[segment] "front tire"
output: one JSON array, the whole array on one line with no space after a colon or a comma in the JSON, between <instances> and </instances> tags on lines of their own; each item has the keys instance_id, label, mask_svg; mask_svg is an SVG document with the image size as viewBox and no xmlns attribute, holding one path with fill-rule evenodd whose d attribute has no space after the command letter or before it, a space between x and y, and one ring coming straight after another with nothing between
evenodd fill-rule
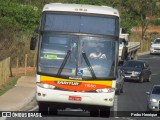
<instances>
[{"instance_id":1,"label":"front tire","mask_svg":"<svg viewBox=\"0 0 160 120\"><path fill-rule=\"evenodd\" d=\"M124 93L123 84L120 90L121 93Z\"/></svg>"},{"instance_id":2,"label":"front tire","mask_svg":"<svg viewBox=\"0 0 160 120\"><path fill-rule=\"evenodd\" d=\"M100 117L109 117L110 115L110 107L105 108L101 109L100 110Z\"/></svg>"},{"instance_id":3,"label":"front tire","mask_svg":"<svg viewBox=\"0 0 160 120\"><path fill-rule=\"evenodd\" d=\"M138 82L143 83L144 79L143 75L142 77L141 75L140 80L140 81Z\"/></svg>"},{"instance_id":4,"label":"front tire","mask_svg":"<svg viewBox=\"0 0 160 120\"><path fill-rule=\"evenodd\" d=\"M98 117L99 115L99 111L97 110L91 110L90 112L90 116L93 117Z\"/></svg>"},{"instance_id":5,"label":"front tire","mask_svg":"<svg viewBox=\"0 0 160 120\"><path fill-rule=\"evenodd\" d=\"M43 115L48 115L48 106L45 104L40 102L38 103L39 107L39 112Z\"/></svg>"},{"instance_id":6,"label":"front tire","mask_svg":"<svg viewBox=\"0 0 160 120\"><path fill-rule=\"evenodd\" d=\"M51 107L49 109L49 114L51 115L55 115L55 117L58 113L58 112L57 108Z\"/></svg>"},{"instance_id":7,"label":"front tire","mask_svg":"<svg viewBox=\"0 0 160 120\"><path fill-rule=\"evenodd\" d=\"M150 55L152 55L154 54L150 52Z\"/></svg>"},{"instance_id":8,"label":"front tire","mask_svg":"<svg viewBox=\"0 0 160 120\"><path fill-rule=\"evenodd\" d=\"M151 74L150 74L147 80L147 82L150 82L151 80Z\"/></svg>"},{"instance_id":9,"label":"front tire","mask_svg":"<svg viewBox=\"0 0 160 120\"><path fill-rule=\"evenodd\" d=\"M120 95L121 92L120 87L116 92L117 95Z\"/></svg>"}]
</instances>

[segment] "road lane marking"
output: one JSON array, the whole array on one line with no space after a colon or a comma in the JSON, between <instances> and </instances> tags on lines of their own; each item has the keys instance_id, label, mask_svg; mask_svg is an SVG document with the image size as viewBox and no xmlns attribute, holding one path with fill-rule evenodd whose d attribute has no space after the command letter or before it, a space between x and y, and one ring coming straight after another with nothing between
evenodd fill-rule
<instances>
[{"instance_id":1,"label":"road lane marking","mask_svg":"<svg viewBox=\"0 0 160 120\"><path fill-rule=\"evenodd\" d=\"M113 109L114 113L114 117L117 117L118 105L118 99L117 94L115 97Z\"/></svg>"}]
</instances>

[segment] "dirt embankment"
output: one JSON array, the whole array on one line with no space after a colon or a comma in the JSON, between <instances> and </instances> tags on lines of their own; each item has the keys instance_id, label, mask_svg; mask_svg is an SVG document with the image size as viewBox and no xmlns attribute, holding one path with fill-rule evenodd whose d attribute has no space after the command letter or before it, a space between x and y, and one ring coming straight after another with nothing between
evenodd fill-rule
<instances>
[{"instance_id":1,"label":"dirt embankment","mask_svg":"<svg viewBox=\"0 0 160 120\"><path fill-rule=\"evenodd\" d=\"M160 26L150 26L148 27L146 32L151 33L152 32L156 32L160 34ZM141 27L136 27L131 30L134 32L139 32L137 33L141 32L142 28L141 30Z\"/></svg>"},{"instance_id":2,"label":"dirt embankment","mask_svg":"<svg viewBox=\"0 0 160 120\"><path fill-rule=\"evenodd\" d=\"M160 26L150 26L149 28L148 26L147 32L156 32L160 33Z\"/></svg>"}]
</instances>

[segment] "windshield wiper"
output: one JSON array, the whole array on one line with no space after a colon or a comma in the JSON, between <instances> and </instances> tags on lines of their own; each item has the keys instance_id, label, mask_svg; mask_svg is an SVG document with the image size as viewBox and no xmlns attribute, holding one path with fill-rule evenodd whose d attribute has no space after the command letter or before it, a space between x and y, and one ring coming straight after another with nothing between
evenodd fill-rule
<instances>
[{"instance_id":1,"label":"windshield wiper","mask_svg":"<svg viewBox=\"0 0 160 120\"><path fill-rule=\"evenodd\" d=\"M82 52L82 55L84 59L88 66L88 68L91 74L93 79L96 79L96 76L92 67L86 55L86 53Z\"/></svg>"},{"instance_id":2,"label":"windshield wiper","mask_svg":"<svg viewBox=\"0 0 160 120\"><path fill-rule=\"evenodd\" d=\"M68 49L67 54L64 59L57 73L57 76L61 76L60 75L65 65L66 64L69 57L71 53L71 50L69 50Z\"/></svg>"}]
</instances>

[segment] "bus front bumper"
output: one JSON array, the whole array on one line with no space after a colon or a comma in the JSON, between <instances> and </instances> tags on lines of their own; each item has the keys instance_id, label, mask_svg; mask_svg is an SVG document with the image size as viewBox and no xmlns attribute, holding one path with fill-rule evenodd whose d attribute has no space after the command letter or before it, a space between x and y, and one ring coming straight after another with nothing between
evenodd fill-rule
<instances>
[{"instance_id":1,"label":"bus front bumper","mask_svg":"<svg viewBox=\"0 0 160 120\"><path fill-rule=\"evenodd\" d=\"M93 105L107 107L112 107L114 102L115 91L110 93L100 93L84 92L80 92L66 91L50 89L48 89L37 86L37 95L36 93L37 102L41 102L52 103L58 104L58 103L62 105L65 104L65 105L76 104L80 106L82 105L95 106Z\"/></svg>"}]
</instances>

